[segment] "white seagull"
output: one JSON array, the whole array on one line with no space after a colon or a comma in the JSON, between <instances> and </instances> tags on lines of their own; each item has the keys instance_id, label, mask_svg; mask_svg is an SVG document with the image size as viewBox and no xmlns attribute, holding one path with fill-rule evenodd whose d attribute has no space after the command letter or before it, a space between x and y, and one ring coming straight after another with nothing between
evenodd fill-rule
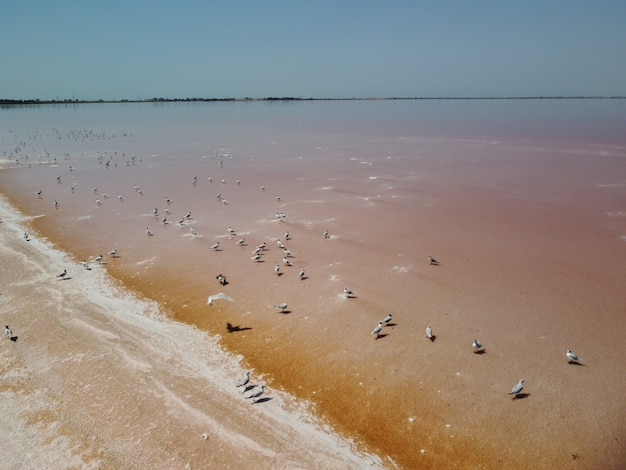
<instances>
[{"instance_id":1,"label":"white seagull","mask_svg":"<svg viewBox=\"0 0 626 470\"><path fill-rule=\"evenodd\" d=\"M250 395L245 398L249 399L253 399L252 403L256 403L261 395L263 394L265 389L266 385L262 385L261 387Z\"/></svg>"},{"instance_id":2,"label":"white seagull","mask_svg":"<svg viewBox=\"0 0 626 470\"><path fill-rule=\"evenodd\" d=\"M433 334L431 326L429 324L426 329L426 337L432 341L433 339Z\"/></svg>"},{"instance_id":3,"label":"white seagull","mask_svg":"<svg viewBox=\"0 0 626 470\"><path fill-rule=\"evenodd\" d=\"M276 275L280 275L280 267L277 263L274 268L274 271Z\"/></svg>"},{"instance_id":4,"label":"white seagull","mask_svg":"<svg viewBox=\"0 0 626 470\"><path fill-rule=\"evenodd\" d=\"M217 242L210 247L213 251L218 250L219 246L219 241Z\"/></svg>"},{"instance_id":5,"label":"white seagull","mask_svg":"<svg viewBox=\"0 0 626 470\"><path fill-rule=\"evenodd\" d=\"M428 256L429 264L432 265L439 265L439 262L432 257L433 256Z\"/></svg>"},{"instance_id":6,"label":"white seagull","mask_svg":"<svg viewBox=\"0 0 626 470\"><path fill-rule=\"evenodd\" d=\"M518 381L520 382L514 386L509 394L511 394L517 396L523 389L525 380L521 379L523 380Z\"/></svg>"},{"instance_id":7,"label":"white seagull","mask_svg":"<svg viewBox=\"0 0 626 470\"><path fill-rule=\"evenodd\" d=\"M350 298L354 296L354 292L350 289L346 287L343 290L343 294L346 298Z\"/></svg>"},{"instance_id":8,"label":"white seagull","mask_svg":"<svg viewBox=\"0 0 626 470\"><path fill-rule=\"evenodd\" d=\"M115 257L117 253L117 249L112 249L114 250L109 251L107 254L112 257Z\"/></svg>"},{"instance_id":9,"label":"white seagull","mask_svg":"<svg viewBox=\"0 0 626 470\"><path fill-rule=\"evenodd\" d=\"M373 331L372 330L371 334L376 334L376 338L378 338L382 329L383 323L384 322L380 321Z\"/></svg>"},{"instance_id":10,"label":"white seagull","mask_svg":"<svg viewBox=\"0 0 626 470\"><path fill-rule=\"evenodd\" d=\"M288 266L292 266L292 264L288 258L287 257L283 257L282 262L283 260L284 265Z\"/></svg>"},{"instance_id":11,"label":"white seagull","mask_svg":"<svg viewBox=\"0 0 626 470\"><path fill-rule=\"evenodd\" d=\"M217 293L219 294L212 295L208 297L207 305L214 305L214 301L217 300L226 300L232 302L234 301L231 297L224 293Z\"/></svg>"},{"instance_id":12,"label":"white seagull","mask_svg":"<svg viewBox=\"0 0 626 470\"><path fill-rule=\"evenodd\" d=\"M475 339L472 344L473 349L475 353L480 351L483 345L481 342Z\"/></svg>"},{"instance_id":13,"label":"white seagull","mask_svg":"<svg viewBox=\"0 0 626 470\"><path fill-rule=\"evenodd\" d=\"M581 363L582 361L582 359L576 354L571 350L567 350L566 354L569 363Z\"/></svg>"},{"instance_id":14,"label":"white seagull","mask_svg":"<svg viewBox=\"0 0 626 470\"><path fill-rule=\"evenodd\" d=\"M235 243L238 245L243 245L245 244L245 240L246 239L242 238Z\"/></svg>"},{"instance_id":15,"label":"white seagull","mask_svg":"<svg viewBox=\"0 0 626 470\"><path fill-rule=\"evenodd\" d=\"M387 324L387 323L391 322L392 318L392 314L390 314L386 316L382 321L383 324Z\"/></svg>"},{"instance_id":16,"label":"white seagull","mask_svg":"<svg viewBox=\"0 0 626 470\"><path fill-rule=\"evenodd\" d=\"M67 275L67 271L65 268L62 272L57 275L57 277L62 278L63 278Z\"/></svg>"},{"instance_id":17,"label":"white seagull","mask_svg":"<svg viewBox=\"0 0 626 470\"><path fill-rule=\"evenodd\" d=\"M240 383L235 386L239 387L244 387L248 384L250 380L250 376L251 372L249 370L247 373L246 371L246 375L244 378Z\"/></svg>"},{"instance_id":18,"label":"white seagull","mask_svg":"<svg viewBox=\"0 0 626 470\"><path fill-rule=\"evenodd\" d=\"M6 335L9 339L13 337L13 334L11 330L7 324L5 327L5 333Z\"/></svg>"},{"instance_id":19,"label":"white seagull","mask_svg":"<svg viewBox=\"0 0 626 470\"><path fill-rule=\"evenodd\" d=\"M250 258L254 261L258 261L257 262L261 259L261 254L257 254L253 256Z\"/></svg>"},{"instance_id":20,"label":"white seagull","mask_svg":"<svg viewBox=\"0 0 626 470\"><path fill-rule=\"evenodd\" d=\"M299 279L303 279L305 275L305 270L303 269L302 268L298 274Z\"/></svg>"},{"instance_id":21,"label":"white seagull","mask_svg":"<svg viewBox=\"0 0 626 470\"><path fill-rule=\"evenodd\" d=\"M286 303L282 303L278 305L275 305L275 308L279 309L282 312L280 313L285 313L286 308L287 310L288 304Z\"/></svg>"}]
</instances>

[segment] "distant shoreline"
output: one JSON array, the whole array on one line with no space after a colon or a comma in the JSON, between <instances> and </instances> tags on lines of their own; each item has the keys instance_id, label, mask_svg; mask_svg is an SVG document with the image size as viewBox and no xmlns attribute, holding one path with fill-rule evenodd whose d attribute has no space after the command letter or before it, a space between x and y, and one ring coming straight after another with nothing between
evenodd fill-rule
<instances>
[{"instance_id":1,"label":"distant shoreline","mask_svg":"<svg viewBox=\"0 0 626 470\"><path fill-rule=\"evenodd\" d=\"M248 102L271 101L375 101L398 100L589 100L626 99L626 96L523 96L519 97L511 96L501 97L384 97L342 98L313 98L291 97L276 97L254 98L247 97L239 98L165 98L131 99L110 100L98 99L81 100L77 99L52 100L32 99L0 99L0 106L23 105L64 104L91 104L138 103L165 103L188 102Z\"/></svg>"}]
</instances>

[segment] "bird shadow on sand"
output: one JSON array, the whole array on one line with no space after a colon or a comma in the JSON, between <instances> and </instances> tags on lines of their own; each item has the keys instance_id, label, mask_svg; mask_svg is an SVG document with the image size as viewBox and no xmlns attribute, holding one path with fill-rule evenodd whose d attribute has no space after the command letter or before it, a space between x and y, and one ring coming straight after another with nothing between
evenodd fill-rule
<instances>
[{"instance_id":1,"label":"bird shadow on sand","mask_svg":"<svg viewBox=\"0 0 626 470\"><path fill-rule=\"evenodd\" d=\"M386 327L393 327L397 325L395 322L391 322L384 325Z\"/></svg>"},{"instance_id":2,"label":"bird shadow on sand","mask_svg":"<svg viewBox=\"0 0 626 470\"><path fill-rule=\"evenodd\" d=\"M375 339L376 340L384 338L389 335L385 333L380 333L382 334L378 334Z\"/></svg>"},{"instance_id":3,"label":"bird shadow on sand","mask_svg":"<svg viewBox=\"0 0 626 470\"><path fill-rule=\"evenodd\" d=\"M428 339L432 342L434 342L435 341L437 337L436 335L433 335L429 338Z\"/></svg>"},{"instance_id":4,"label":"bird shadow on sand","mask_svg":"<svg viewBox=\"0 0 626 470\"><path fill-rule=\"evenodd\" d=\"M266 397L262 398L252 401L252 404L263 403L273 400L273 398L271 397Z\"/></svg>"},{"instance_id":5,"label":"bird shadow on sand","mask_svg":"<svg viewBox=\"0 0 626 470\"><path fill-rule=\"evenodd\" d=\"M257 386L253 384L251 385L247 385L241 393L244 394L253 389Z\"/></svg>"},{"instance_id":6,"label":"bird shadow on sand","mask_svg":"<svg viewBox=\"0 0 626 470\"><path fill-rule=\"evenodd\" d=\"M569 361L567 362L571 365L578 366L585 366L585 364L579 362L573 361Z\"/></svg>"},{"instance_id":7,"label":"bird shadow on sand","mask_svg":"<svg viewBox=\"0 0 626 470\"><path fill-rule=\"evenodd\" d=\"M287 310L283 310L279 312L282 314L289 314L293 311L289 310L285 309Z\"/></svg>"},{"instance_id":8,"label":"bird shadow on sand","mask_svg":"<svg viewBox=\"0 0 626 470\"><path fill-rule=\"evenodd\" d=\"M229 333L243 331L253 329L250 327L242 327L237 325L233 325L229 322L228 321L226 326Z\"/></svg>"},{"instance_id":9,"label":"bird shadow on sand","mask_svg":"<svg viewBox=\"0 0 626 470\"><path fill-rule=\"evenodd\" d=\"M530 393L520 393L518 394L513 396L512 399L512 400L523 399L528 397L529 395L530 397Z\"/></svg>"},{"instance_id":10,"label":"bird shadow on sand","mask_svg":"<svg viewBox=\"0 0 626 470\"><path fill-rule=\"evenodd\" d=\"M486 349L482 349L474 351L474 354L481 355L486 353Z\"/></svg>"},{"instance_id":11,"label":"bird shadow on sand","mask_svg":"<svg viewBox=\"0 0 626 470\"><path fill-rule=\"evenodd\" d=\"M65 281L70 280L73 278L69 276L67 276L65 277L59 278L58 281Z\"/></svg>"},{"instance_id":12,"label":"bird shadow on sand","mask_svg":"<svg viewBox=\"0 0 626 470\"><path fill-rule=\"evenodd\" d=\"M18 338L18 336L14 335L15 336L11 336L9 339L14 342L17 342Z\"/></svg>"}]
</instances>

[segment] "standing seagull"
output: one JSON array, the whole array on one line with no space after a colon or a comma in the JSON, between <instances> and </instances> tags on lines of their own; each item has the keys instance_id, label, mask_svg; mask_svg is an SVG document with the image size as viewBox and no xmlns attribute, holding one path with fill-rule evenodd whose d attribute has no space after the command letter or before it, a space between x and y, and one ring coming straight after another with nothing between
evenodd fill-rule
<instances>
[{"instance_id":1,"label":"standing seagull","mask_svg":"<svg viewBox=\"0 0 626 470\"><path fill-rule=\"evenodd\" d=\"M426 337L432 341L434 340L432 329L430 325L426 327Z\"/></svg>"},{"instance_id":2,"label":"standing seagull","mask_svg":"<svg viewBox=\"0 0 626 470\"><path fill-rule=\"evenodd\" d=\"M354 292L350 289L346 287L343 290L343 294L345 297L346 298L351 298L354 296Z\"/></svg>"},{"instance_id":3,"label":"standing seagull","mask_svg":"<svg viewBox=\"0 0 626 470\"><path fill-rule=\"evenodd\" d=\"M474 353L478 353L481 349L483 345L482 344L481 342L475 339L472 344L472 345L474 352Z\"/></svg>"},{"instance_id":4,"label":"standing seagull","mask_svg":"<svg viewBox=\"0 0 626 470\"><path fill-rule=\"evenodd\" d=\"M274 270L275 274L280 276L280 267L277 263L274 268Z\"/></svg>"},{"instance_id":5,"label":"standing seagull","mask_svg":"<svg viewBox=\"0 0 626 470\"><path fill-rule=\"evenodd\" d=\"M275 305L275 308L279 309L282 312L280 313L285 313L286 308L287 310L288 304L286 303L282 303L278 305Z\"/></svg>"},{"instance_id":6,"label":"standing seagull","mask_svg":"<svg viewBox=\"0 0 626 470\"><path fill-rule=\"evenodd\" d=\"M244 387L248 384L250 380L250 376L251 372L249 370L246 374L245 378L238 384L237 383L237 387Z\"/></svg>"},{"instance_id":7,"label":"standing seagull","mask_svg":"<svg viewBox=\"0 0 626 470\"><path fill-rule=\"evenodd\" d=\"M570 364L572 363L576 363L580 364L582 361L582 359L576 354L571 350L567 350L566 355Z\"/></svg>"},{"instance_id":8,"label":"standing seagull","mask_svg":"<svg viewBox=\"0 0 626 470\"><path fill-rule=\"evenodd\" d=\"M65 278L66 274L67 276L67 271L65 268L62 272L57 275L58 278Z\"/></svg>"},{"instance_id":9,"label":"standing seagull","mask_svg":"<svg viewBox=\"0 0 626 470\"><path fill-rule=\"evenodd\" d=\"M371 333L376 335L376 339L378 339L379 336L382 329L383 323L381 320L376 327Z\"/></svg>"},{"instance_id":10,"label":"standing seagull","mask_svg":"<svg viewBox=\"0 0 626 470\"><path fill-rule=\"evenodd\" d=\"M392 314L390 314L386 316L382 321L383 324L387 324L387 323L391 322L392 318Z\"/></svg>"},{"instance_id":11,"label":"standing seagull","mask_svg":"<svg viewBox=\"0 0 626 470\"><path fill-rule=\"evenodd\" d=\"M514 398L518 396L523 389L525 380L521 379L523 380L518 381L520 382L514 386L509 394L515 395L515 397Z\"/></svg>"},{"instance_id":12,"label":"standing seagull","mask_svg":"<svg viewBox=\"0 0 626 470\"><path fill-rule=\"evenodd\" d=\"M262 385L259 390L258 390L254 392L250 395L245 398L249 399L253 399L252 403L256 403L261 395L263 394L265 389L266 385Z\"/></svg>"},{"instance_id":13,"label":"standing seagull","mask_svg":"<svg viewBox=\"0 0 626 470\"><path fill-rule=\"evenodd\" d=\"M210 247L212 251L213 250L215 251L218 250L219 246L219 245L219 241L217 242Z\"/></svg>"},{"instance_id":14,"label":"standing seagull","mask_svg":"<svg viewBox=\"0 0 626 470\"><path fill-rule=\"evenodd\" d=\"M305 276L305 270L303 269L302 268L298 274L299 279L301 279L302 280Z\"/></svg>"},{"instance_id":15,"label":"standing seagull","mask_svg":"<svg viewBox=\"0 0 626 470\"><path fill-rule=\"evenodd\" d=\"M429 264L432 265L439 265L439 262L431 256L428 256Z\"/></svg>"},{"instance_id":16,"label":"standing seagull","mask_svg":"<svg viewBox=\"0 0 626 470\"><path fill-rule=\"evenodd\" d=\"M10 340L13 336L13 334L11 330L7 324L5 327L5 334Z\"/></svg>"}]
</instances>

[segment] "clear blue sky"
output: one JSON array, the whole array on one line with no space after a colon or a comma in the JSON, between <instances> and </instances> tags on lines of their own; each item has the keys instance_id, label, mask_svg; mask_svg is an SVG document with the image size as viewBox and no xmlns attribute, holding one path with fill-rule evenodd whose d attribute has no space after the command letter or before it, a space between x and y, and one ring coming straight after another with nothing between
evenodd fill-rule
<instances>
[{"instance_id":1,"label":"clear blue sky","mask_svg":"<svg viewBox=\"0 0 626 470\"><path fill-rule=\"evenodd\" d=\"M431 0L306 0L196 0L105 0L0 0L0 99L126 99L206 97L356 97L590 95L626 95L626 1L622 0Z\"/></svg>"}]
</instances>

